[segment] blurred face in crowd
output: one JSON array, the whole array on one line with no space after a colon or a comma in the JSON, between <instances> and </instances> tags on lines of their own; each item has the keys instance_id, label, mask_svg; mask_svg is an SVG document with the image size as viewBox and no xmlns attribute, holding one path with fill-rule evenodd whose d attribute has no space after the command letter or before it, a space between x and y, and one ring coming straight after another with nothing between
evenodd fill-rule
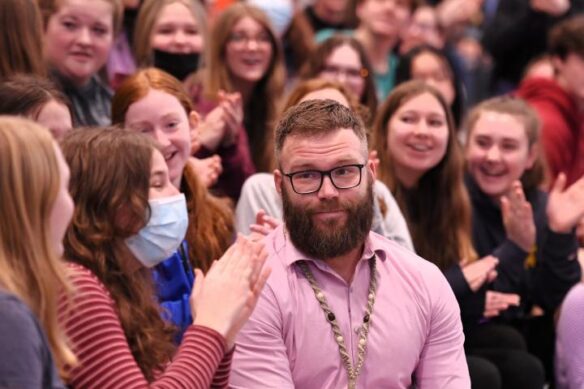
<instances>
[{"instance_id":1,"label":"blurred face in crowd","mask_svg":"<svg viewBox=\"0 0 584 389\"><path fill-rule=\"evenodd\" d=\"M511 115L497 112L484 111L470 131L466 149L466 156L469 172L484 193L497 200L502 196L507 194L515 180L519 180L525 171L533 166L536 158L536 149L534 145L530 147L524 124L517 118Z\"/></svg>"},{"instance_id":2,"label":"blurred face in crowd","mask_svg":"<svg viewBox=\"0 0 584 389\"><path fill-rule=\"evenodd\" d=\"M160 144L160 150L168 168L170 180L179 189L183 170L190 155L191 146L190 141L190 129L197 124L192 122L196 119L196 115L189 116L176 97L168 93L155 89L151 89L146 96L130 105L126 113L124 125L128 129L146 134L154 138Z\"/></svg>"},{"instance_id":3,"label":"blurred face in crowd","mask_svg":"<svg viewBox=\"0 0 584 389\"><path fill-rule=\"evenodd\" d=\"M346 17L346 13L348 2L347 0L316 0L313 7L315 11L319 18L331 24L340 24L344 22Z\"/></svg>"},{"instance_id":4,"label":"blurred face in crowd","mask_svg":"<svg viewBox=\"0 0 584 389\"><path fill-rule=\"evenodd\" d=\"M199 53L203 51L204 43L202 35L196 19L190 9L180 1L176 1L163 7L160 14L155 22L151 38L151 45L153 49L174 53L182 54Z\"/></svg>"},{"instance_id":5,"label":"blurred face in crowd","mask_svg":"<svg viewBox=\"0 0 584 389\"><path fill-rule=\"evenodd\" d=\"M414 186L421 176L439 164L446 154L449 133L446 112L434 95L424 92L403 102L400 108L392 115L387 125L387 150L391 154L398 179L406 186Z\"/></svg>"},{"instance_id":6,"label":"blurred face in crowd","mask_svg":"<svg viewBox=\"0 0 584 389\"><path fill-rule=\"evenodd\" d=\"M352 92L360 99L365 91L365 86L364 71L358 52L349 45L343 45L334 49L325 61L323 70L320 72L320 77L341 83Z\"/></svg>"},{"instance_id":7,"label":"blurred face in crowd","mask_svg":"<svg viewBox=\"0 0 584 389\"><path fill-rule=\"evenodd\" d=\"M54 68L64 77L78 86L83 86L106 64L113 41L113 5L109 1L101 0L64 0L58 11L50 16L47 24L45 38L45 54L50 65Z\"/></svg>"},{"instance_id":8,"label":"blurred face in crowd","mask_svg":"<svg viewBox=\"0 0 584 389\"><path fill-rule=\"evenodd\" d=\"M363 27L373 35L382 38L398 38L401 31L407 26L411 13L411 0L362 0L357 6L357 15Z\"/></svg>"},{"instance_id":9,"label":"blurred face in crowd","mask_svg":"<svg viewBox=\"0 0 584 389\"><path fill-rule=\"evenodd\" d=\"M434 8L430 6L420 6L415 10L407 27L402 30L400 48L400 52L405 54L414 47L424 44L440 49L444 46L444 40L440 31L436 12Z\"/></svg>"},{"instance_id":10,"label":"blurred face in crowd","mask_svg":"<svg viewBox=\"0 0 584 389\"><path fill-rule=\"evenodd\" d=\"M433 53L428 51L422 52L413 59L411 63L411 78L421 80L437 89L442 95L449 105L452 105L455 98L455 91L451 72L444 60Z\"/></svg>"},{"instance_id":11,"label":"blurred face in crowd","mask_svg":"<svg viewBox=\"0 0 584 389\"><path fill-rule=\"evenodd\" d=\"M242 17L234 26L227 43L225 57L227 65L232 77L236 80L251 83L255 83L261 80L266 73L270 65L273 55L273 50L271 38L269 31L257 21L249 16Z\"/></svg>"},{"instance_id":12,"label":"blurred face in crowd","mask_svg":"<svg viewBox=\"0 0 584 389\"><path fill-rule=\"evenodd\" d=\"M50 100L40 110L35 120L44 127L48 128L56 139L60 139L66 132L72 129L72 120L69 108L65 105L55 100Z\"/></svg>"}]
</instances>

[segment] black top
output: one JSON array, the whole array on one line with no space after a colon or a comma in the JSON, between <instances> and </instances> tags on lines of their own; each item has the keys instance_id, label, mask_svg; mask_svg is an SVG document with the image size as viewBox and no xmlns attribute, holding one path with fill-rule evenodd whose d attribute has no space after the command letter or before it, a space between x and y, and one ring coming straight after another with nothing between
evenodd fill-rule
<instances>
[{"instance_id":1,"label":"black top","mask_svg":"<svg viewBox=\"0 0 584 389\"><path fill-rule=\"evenodd\" d=\"M24 303L12 295L0 289L0 388L38 389L43 388L64 389L65 387L60 380L52 357L47 339L36 317Z\"/></svg>"},{"instance_id":2,"label":"black top","mask_svg":"<svg viewBox=\"0 0 584 389\"><path fill-rule=\"evenodd\" d=\"M483 193L471 177L467 175L466 182L472 202L472 237L475 248L480 258L491 254L499 259L498 276L488 288L500 292L520 294L521 298L521 307L506 311L500 316L504 319L521 318L528 314L534 305L541 307L546 314L553 314L571 287L581 279L581 272L577 256L578 245L575 233L561 234L551 231L548 226L546 211L548 195L542 191L536 190L526 193L526 197L532 207L536 229L536 243L535 252L532 256L507 238L500 208L493 200Z\"/></svg>"}]
</instances>

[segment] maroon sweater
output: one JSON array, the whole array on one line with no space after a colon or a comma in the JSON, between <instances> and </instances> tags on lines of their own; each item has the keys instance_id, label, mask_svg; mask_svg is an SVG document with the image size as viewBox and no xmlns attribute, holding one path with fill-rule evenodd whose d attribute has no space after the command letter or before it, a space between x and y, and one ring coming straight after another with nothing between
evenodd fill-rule
<instances>
[{"instance_id":1,"label":"maroon sweater","mask_svg":"<svg viewBox=\"0 0 584 389\"><path fill-rule=\"evenodd\" d=\"M89 269L76 264L70 264L75 294L68 311L64 298L59 307L59 319L73 345L79 364L70 371L70 376L67 383L74 388L177 388L227 388L229 374L233 352L225 353L225 341L220 334L206 327L191 325L186 331L173 359L151 384L147 382L131 352L115 308L115 303L105 287Z\"/></svg>"},{"instance_id":2,"label":"maroon sweater","mask_svg":"<svg viewBox=\"0 0 584 389\"><path fill-rule=\"evenodd\" d=\"M517 90L516 95L526 100L537 112L542 124L542 141L544 153L553 181L561 171L567 175L568 185L574 182L584 174L584 115L579 114L575 101L553 80L541 78L531 78L522 82Z\"/></svg>"}]
</instances>

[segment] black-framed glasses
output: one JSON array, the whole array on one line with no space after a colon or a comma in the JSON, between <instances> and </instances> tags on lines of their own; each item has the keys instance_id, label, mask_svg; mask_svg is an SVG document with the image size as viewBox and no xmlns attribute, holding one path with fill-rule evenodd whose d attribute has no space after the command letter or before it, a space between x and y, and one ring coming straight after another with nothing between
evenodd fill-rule
<instances>
[{"instance_id":1,"label":"black-framed glasses","mask_svg":"<svg viewBox=\"0 0 584 389\"><path fill-rule=\"evenodd\" d=\"M316 170L306 170L289 173L283 173L284 176L288 177L294 191L298 194L311 194L319 191L323 183L324 177L328 176L335 188L340 189L349 189L359 186L361 182L363 164L350 164L337 167L326 171Z\"/></svg>"}]
</instances>

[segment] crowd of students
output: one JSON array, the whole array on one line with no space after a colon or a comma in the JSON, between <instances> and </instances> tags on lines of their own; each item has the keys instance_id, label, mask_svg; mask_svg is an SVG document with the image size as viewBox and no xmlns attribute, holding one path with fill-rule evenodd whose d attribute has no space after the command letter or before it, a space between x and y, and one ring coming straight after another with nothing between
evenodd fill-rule
<instances>
[{"instance_id":1,"label":"crowd of students","mask_svg":"<svg viewBox=\"0 0 584 389\"><path fill-rule=\"evenodd\" d=\"M583 289L578 253L584 239L584 20L582 1L470 0L315 0L305 5L292 0L243 2L188 0L1 0L0 9L0 167L0 387L244 387L249 383L249 341L256 342L254 307L272 287L266 236L276 237L291 222L282 183L295 174L282 171L282 144L277 144L291 118L284 115L308 100L337 102L321 112L352 112L355 129L364 123L369 147L366 166L371 166L371 230L436 265L446 279L457 302L465 338L464 351L472 388L584 388ZM320 174L321 188L326 177L339 192L337 167L325 172L310 167L300 173Z\"/></svg>"}]
</instances>

